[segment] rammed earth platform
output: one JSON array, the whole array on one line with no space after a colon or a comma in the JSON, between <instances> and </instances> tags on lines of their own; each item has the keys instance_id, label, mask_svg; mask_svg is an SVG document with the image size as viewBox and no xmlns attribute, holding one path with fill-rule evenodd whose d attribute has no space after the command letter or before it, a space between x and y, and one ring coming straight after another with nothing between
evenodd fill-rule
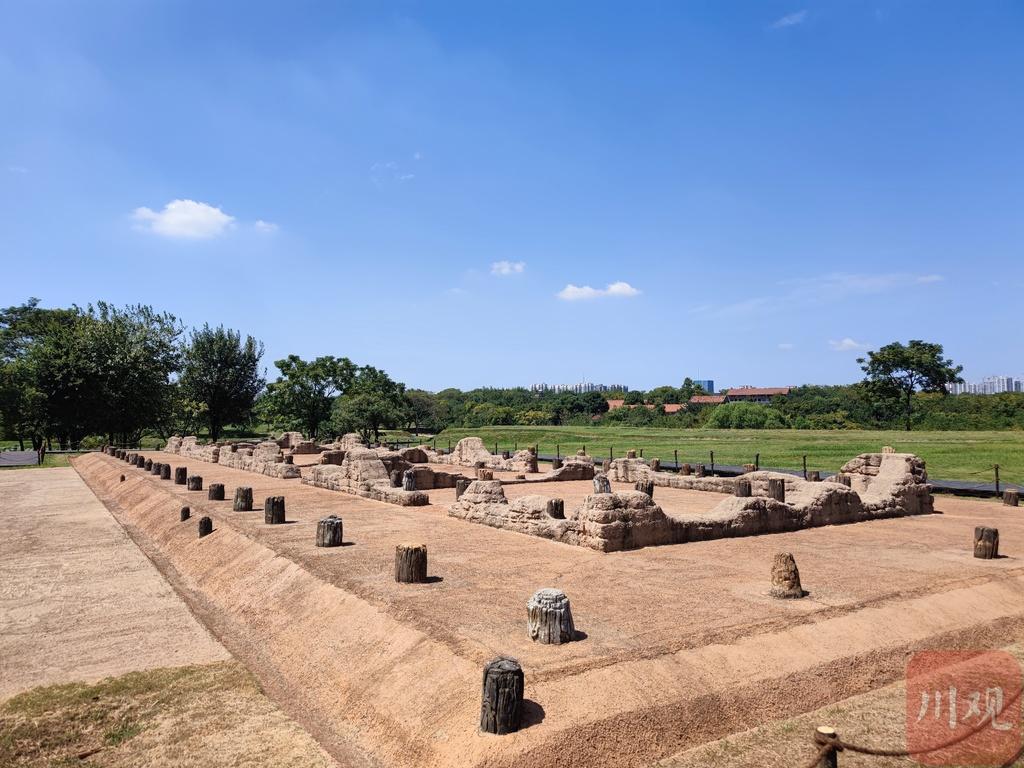
<instances>
[{"instance_id":1,"label":"rammed earth platform","mask_svg":"<svg viewBox=\"0 0 1024 768\"><path fill-rule=\"evenodd\" d=\"M561 766L570 754L576 765L643 766L705 741L874 688L902 676L906 651L926 647L997 647L1024 633L1024 520L1011 507L949 498L936 499L937 513L792 532L602 553L452 519L441 502L453 489L431 491L433 505L403 508L213 464L201 464L205 481L225 483L228 501L215 502L104 455L75 458L74 466L231 650L250 666L276 699L329 743L351 741L389 766ZM482 665L499 653L518 657L525 672L528 728L499 738L478 733ZM571 599L575 626L586 638L559 646L533 644L526 635L526 602L541 586L562 589ZM808 597L784 602L767 596L772 558L780 550L794 553ZM396 584L392 573L396 543L426 543L432 584ZM977 524L998 527L1005 559L983 561L972 558L972 531ZM346 547L315 548L316 521L330 513L343 517ZM260 502L269 495L286 495L289 525L264 526ZM192 525L177 522L182 504L214 519L214 534L199 540ZM256 511L232 513L230 499L237 485L253 486ZM151 453L153 460L182 464L182 457Z\"/></svg>"}]
</instances>

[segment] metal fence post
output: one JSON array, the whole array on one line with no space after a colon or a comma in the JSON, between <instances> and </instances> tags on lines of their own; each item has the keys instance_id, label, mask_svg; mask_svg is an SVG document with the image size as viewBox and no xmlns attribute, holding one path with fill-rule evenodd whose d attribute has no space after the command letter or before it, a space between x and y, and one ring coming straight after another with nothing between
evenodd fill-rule
<instances>
[{"instance_id":1,"label":"metal fence post","mask_svg":"<svg viewBox=\"0 0 1024 768\"><path fill-rule=\"evenodd\" d=\"M994 465L995 477L995 494L997 497L1000 496L1000 478L999 471L1000 467L999 463Z\"/></svg>"},{"instance_id":2,"label":"metal fence post","mask_svg":"<svg viewBox=\"0 0 1024 768\"><path fill-rule=\"evenodd\" d=\"M802 459L803 471L803 479L807 480L807 456L803 455Z\"/></svg>"},{"instance_id":3,"label":"metal fence post","mask_svg":"<svg viewBox=\"0 0 1024 768\"><path fill-rule=\"evenodd\" d=\"M711 475L714 476L715 472L715 466L714 451L710 451L710 467Z\"/></svg>"}]
</instances>

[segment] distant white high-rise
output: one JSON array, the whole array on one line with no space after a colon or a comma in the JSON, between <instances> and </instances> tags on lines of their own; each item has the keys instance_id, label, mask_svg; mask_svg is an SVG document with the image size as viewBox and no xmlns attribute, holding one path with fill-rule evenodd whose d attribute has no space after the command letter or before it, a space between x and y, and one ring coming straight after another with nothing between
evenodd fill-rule
<instances>
[{"instance_id":1,"label":"distant white high-rise","mask_svg":"<svg viewBox=\"0 0 1024 768\"><path fill-rule=\"evenodd\" d=\"M948 384L947 389L950 394L978 394L989 395L1010 392L1019 392L1024 391L1024 377L1002 376L989 376L984 378L979 382L968 382Z\"/></svg>"},{"instance_id":2,"label":"distant white high-rise","mask_svg":"<svg viewBox=\"0 0 1024 768\"><path fill-rule=\"evenodd\" d=\"M575 384L563 384L549 385L546 383L541 383L531 384L530 390L536 392L553 392L557 393L566 392L570 392L578 394L590 392L597 392L602 393L612 391L616 391L629 392L628 386L620 384L614 384L610 385L586 382L580 382Z\"/></svg>"}]
</instances>

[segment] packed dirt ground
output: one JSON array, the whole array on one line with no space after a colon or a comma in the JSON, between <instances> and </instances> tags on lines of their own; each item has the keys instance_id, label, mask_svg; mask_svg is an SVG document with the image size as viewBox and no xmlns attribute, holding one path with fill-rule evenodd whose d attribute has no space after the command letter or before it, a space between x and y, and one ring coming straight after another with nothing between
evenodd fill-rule
<instances>
[{"instance_id":1,"label":"packed dirt ground","mask_svg":"<svg viewBox=\"0 0 1024 768\"><path fill-rule=\"evenodd\" d=\"M0 528L0 766L100 765L113 767L151 765L201 766L284 765L320 768L337 765L305 731L284 715L260 690L256 681L197 620L177 594L72 469L31 469L0 472L0 495L6 500Z\"/></svg>"},{"instance_id":2,"label":"packed dirt ground","mask_svg":"<svg viewBox=\"0 0 1024 768\"><path fill-rule=\"evenodd\" d=\"M1024 631L1024 526L1015 510L987 502L937 497L938 514L606 554L451 519L444 508L452 489L431 491L431 506L405 508L196 461L190 471L227 486L227 502L215 502L103 455L78 458L74 465L202 618L288 712L296 716L337 757L352 743L387 765L647 765L761 723L779 721L898 681L908 652L921 647L1003 647ZM497 654L515 655L525 669L528 728L501 738L478 733L480 668ZM539 587L558 587L569 595L582 641L560 646L535 645L525 634L525 602ZM773 600L767 593L772 556L781 550L794 553L809 597L794 601ZM407 541L428 545L432 584L403 586L393 581L394 546ZM998 526L1005 558L987 561L972 558L972 528L981 524ZM343 517L346 546L329 550L313 547L316 521L330 513ZM720 496L658 488L655 500L666 505L714 505ZM260 500L284 494L289 525L265 526ZM231 494L238 484L254 488L256 512L231 512ZM558 484L550 495L569 499L587 492L588 482ZM200 541L193 521L204 513L214 519L215 533ZM149 457L183 466L182 458L153 451ZM192 506L192 522L177 521L181 505ZM512 486L508 494L543 492L536 486Z\"/></svg>"}]
</instances>

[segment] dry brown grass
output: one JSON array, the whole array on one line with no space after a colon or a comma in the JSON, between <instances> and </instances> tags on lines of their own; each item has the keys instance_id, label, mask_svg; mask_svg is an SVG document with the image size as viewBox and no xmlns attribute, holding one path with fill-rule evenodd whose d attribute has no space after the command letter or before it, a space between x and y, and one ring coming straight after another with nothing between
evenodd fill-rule
<instances>
[{"instance_id":1,"label":"dry brown grass","mask_svg":"<svg viewBox=\"0 0 1024 768\"><path fill-rule=\"evenodd\" d=\"M33 688L0 704L0 765L27 768L80 765L118 767L162 765L207 767L286 765L296 767L323 768L336 765L306 732L289 719L264 696L253 677L238 662L228 661L211 664L136 672L90 684L74 683Z\"/></svg>"}]
</instances>

